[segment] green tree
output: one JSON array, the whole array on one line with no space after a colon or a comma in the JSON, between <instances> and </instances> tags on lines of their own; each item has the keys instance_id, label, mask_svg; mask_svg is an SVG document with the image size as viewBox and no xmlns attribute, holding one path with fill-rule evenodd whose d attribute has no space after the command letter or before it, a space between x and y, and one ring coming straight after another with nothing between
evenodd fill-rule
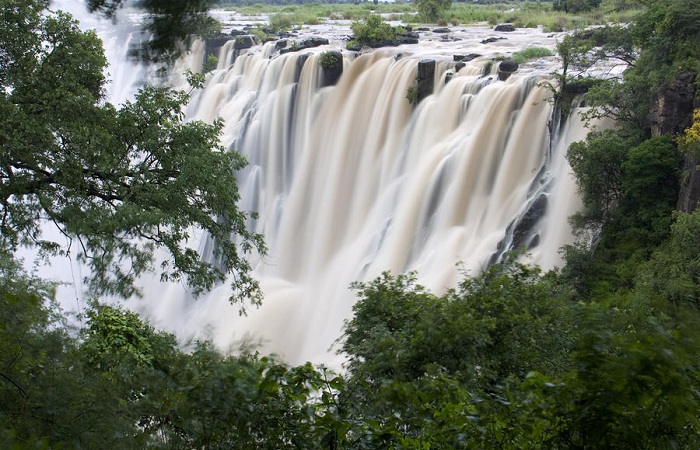
<instances>
[{"instance_id":1,"label":"green tree","mask_svg":"<svg viewBox=\"0 0 700 450\"><path fill-rule=\"evenodd\" d=\"M370 14L362 21L354 22L351 26L353 33L353 40L348 43L348 45L354 44L364 46L370 46L375 47L383 45L396 38L396 31L378 15L374 14Z\"/></svg>"},{"instance_id":2,"label":"green tree","mask_svg":"<svg viewBox=\"0 0 700 450\"><path fill-rule=\"evenodd\" d=\"M602 4L602 0L555 0L553 5L553 9L573 14L590 11L597 8Z\"/></svg>"},{"instance_id":3,"label":"green tree","mask_svg":"<svg viewBox=\"0 0 700 450\"><path fill-rule=\"evenodd\" d=\"M145 24L145 30L151 33L151 38L144 49L142 55L148 59L163 60L171 60L180 53L183 45L187 45L192 36L208 37L220 32L221 25L208 15L208 11L214 4L215 0L141 0L135 4L143 8L148 14ZM115 18L117 12L124 4L126 0L86 0L90 10L99 12L110 18Z\"/></svg>"},{"instance_id":4,"label":"green tree","mask_svg":"<svg viewBox=\"0 0 700 450\"><path fill-rule=\"evenodd\" d=\"M442 13L450 9L453 0L416 0L415 5L416 8L422 17L429 21L434 21L438 19Z\"/></svg>"},{"instance_id":5,"label":"green tree","mask_svg":"<svg viewBox=\"0 0 700 450\"><path fill-rule=\"evenodd\" d=\"M249 215L239 210L235 171L245 166L242 155L222 149L219 142L222 123L184 122L183 107L189 99L188 93L153 87L142 88L134 100L117 109L102 98L106 62L100 42L94 32L81 32L74 20L62 13L48 13L42 0L1 0L0 43L2 63L0 67L0 144L3 150L0 159L0 252L11 253L20 246L31 246L55 254L76 254L91 268L90 286L97 292L128 296L137 292L133 283L137 276L155 268L154 250L165 250L167 257L159 262L162 280L186 279L197 293L233 274L235 291L258 302L260 293L244 254L265 250L262 237L247 230L245 223ZM216 240L215 261L204 262L195 250L185 244L197 227ZM68 240L67 248L42 236L42 227L53 223Z\"/></svg>"}]
</instances>

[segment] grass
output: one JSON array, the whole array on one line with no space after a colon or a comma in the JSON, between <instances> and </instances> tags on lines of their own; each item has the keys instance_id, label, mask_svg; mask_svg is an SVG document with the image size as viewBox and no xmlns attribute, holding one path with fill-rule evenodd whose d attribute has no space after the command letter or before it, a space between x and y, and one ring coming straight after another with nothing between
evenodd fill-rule
<instances>
[{"instance_id":1,"label":"grass","mask_svg":"<svg viewBox=\"0 0 700 450\"><path fill-rule=\"evenodd\" d=\"M512 59L519 64L522 64L530 60L546 57L555 55L548 49L540 47L530 47L517 52L512 55Z\"/></svg>"}]
</instances>

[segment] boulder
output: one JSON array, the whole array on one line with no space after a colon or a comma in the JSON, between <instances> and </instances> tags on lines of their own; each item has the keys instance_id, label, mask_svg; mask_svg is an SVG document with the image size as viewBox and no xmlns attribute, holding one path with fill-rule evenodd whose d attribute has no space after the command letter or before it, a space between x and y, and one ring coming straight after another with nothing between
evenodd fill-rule
<instances>
[{"instance_id":1,"label":"boulder","mask_svg":"<svg viewBox=\"0 0 700 450\"><path fill-rule=\"evenodd\" d=\"M512 74L518 70L519 64L513 60L504 60L499 64L498 71L498 76L499 80L504 81L508 79Z\"/></svg>"},{"instance_id":2,"label":"boulder","mask_svg":"<svg viewBox=\"0 0 700 450\"><path fill-rule=\"evenodd\" d=\"M494 30L498 32L512 32L516 30L516 28L511 24L507 23L505 24L500 24L495 27Z\"/></svg>"},{"instance_id":3,"label":"boulder","mask_svg":"<svg viewBox=\"0 0 700 450\"><path fill-rule=\"evenodd\" d=\"M235 38L234 45L234 49L237 50L247 49L250 48L256 44L256 39L254 35L240 35Z\"/></svg>"},{"instance_id":4,"label":"boulder","mask_svg":"<svg viewBox=\"0 0 700 450\"><path fill-rule=\"evenodd\" d=\"M453 61L458 62L462 61L463 62L467 62L481 56L480 54L472 53L471 54L465 55L453 55Z\"/></svg>"},{"instance_id":5,"label":"boulder","mask_svg":"<svg viewBox=\"0 0 700 450\"><path fill-rule=\"evenodd\" d=\"M300 49L306 49L316 47L323 45L329 45L329 40L325 38L315 37L310 37L312 38L307 38L300 41L299 46Z\"/></svg>"},{"instance_id":6,"label":"boulder","mask_svg":"<svg viewBox=\"0 0 700 450\"><path fill-rule=\"evenodd\" d=\"M434 33L439 33L437 34L445 33L449 33L450 31L450 29L446 27L438 27L440 28L435 28L431 31Z\"/></svg>"},{"instance_id":7,"label":"boulder","mask_svg":"<svg viewBox=\"0 0 700 450\"><path fill-rule=\"evenodd\" d=\"M507 38L501 37L490 37L485 39L480 42L482 44L487 44L496 42L499 40L503 40Z\"/></svg>"}]
</instances>

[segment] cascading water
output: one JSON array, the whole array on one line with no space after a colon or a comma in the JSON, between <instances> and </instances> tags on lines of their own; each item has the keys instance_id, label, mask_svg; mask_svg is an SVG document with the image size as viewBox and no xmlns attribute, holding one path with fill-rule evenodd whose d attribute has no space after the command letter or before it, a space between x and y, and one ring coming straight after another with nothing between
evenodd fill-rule
<instances>
[{"instance_id":1,"label":"cascading water","mask_svg":"<svg viewBox=\"0 0 700 450\"><path fill-rule=\"evenodd\" d=\"M584 139L586 131L579 120L569 121L560 134L549 135L553 110L546 72L524 69L502 82L494 75L482 77L484 57L470 62L446 82L446 72L453 72L454 63L437 62L434 92L415 107L406 99L407 90L415 84L420 46L344 56L344 72L336 86L321 87L320 54L326 47L309 54L291 53L276 55L273 43L238 56L230 41L222 48L217 69L208 76L206 86L190 103L189 117L210 121L219 115L225 120L224 143L247 156L250 165L239 175L243 209L259 211L259 219L250 225L265 235L270 253L256 264L255 274L266 293L263 306L242 318L229 302L226 284L195 301L182 286L146 285L145 298L133 306L163 328L177 332L181 339L210 339L223 349L233 351L245 340L261 345L261 351L278 353L291 364L309 360L337 365L340 360L331 349L351 311L354 298L350 283L374 278L383 272L417 271L420 282L437 293L455 285L463 270L474 275L513 245L530 246L532 261L548 269L559 263L557 250L571 240L567 218L579 205L563 154L570 141ZM202 61L204 55L195 51L192 61Z\"/></svg>"}]
</instances>

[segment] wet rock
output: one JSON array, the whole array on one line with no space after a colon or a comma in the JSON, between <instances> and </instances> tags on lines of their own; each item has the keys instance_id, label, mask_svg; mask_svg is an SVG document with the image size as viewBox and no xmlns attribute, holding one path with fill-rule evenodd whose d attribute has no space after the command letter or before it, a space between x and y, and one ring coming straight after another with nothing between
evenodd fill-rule
<instances>
[{"instance_id":1,"label":"wet rock","mask_svg":"<svg viewBox=\"0 0 700 450\"><path fill-rule=\"evenodd\" d=\"M329 45L329 40L325 38L315 37L310 37L312 38L307 38L300 41L299 46L300 49L306 49L316 47L323 45Z\"/></svg>"},{"instance_id":2,"label":"wet rock","mask_svg":"<svg viewBox=\"0 0 700 450\"><path fill-rule=\"evenodd\" d=\"M251 35L240 35L235 38L234 45L234 49L237 50L247 49L250 48L256 44L256 40L255 36Z\"/></svg>"},{"instance_id":3,"label":"wet rock","mask_svg":"<svg viewBox=\"0 0 700 450\"><path fill-rule=\"evenodd\" d=\"M437 34L445 33L449 33L450 31L450 29L446 27L438 27L440 28L435 28L431 31L434 33L439 33Z\"/></svg>"},{"instance_id":4,"label":"wet rock","mask_svg":"<svg viewBox=\"0 0 700 450\"><path fill-rule=\"evenodd\" d=\"M417 73L417 103L420 103L421 100L433 93L435 74L436 61L432 59L425 59L418 62Z\"/></svg>"},{"instance_id":5,"label":"wet rock","mask_svg":"<svg viewBox=\"0 0 700 450\"><path fill-rule=\"evenodd\" d=\"M322 80L321 83L322 87L335 85L342 74L343 70L343 59L342 54L338 51L328 51L321 55Z\"/></svg>"},{"instance_id":6,"label":"wet rock","mask_svg":"<svg viewBox=\"0 0 700 450\"><path fill-rule=\"evenodd\" d=\"M511 24L505 23L507 24L500 24L495 27L494 30L498 32L512 32L516 30L516 28Z\"/></svg>"},{"instance_id":7,"label":"wet rock","mask_svg":"<svg viewBox=\"0 0 700 450\"><path fill-rule=\"evenodd\" d=\"M453 55L453 59L456 63L457 62L461 61L466 62L470 61L476 58L481 56L480 54L472 53L471 54L465 55Z\"/></svg>"},{"instance_id":8,"label":"wet rock","mask_svg":"<svg viewBox=\"0 0 700 450\"><path fill-rule=\"evenodd\" d=\"M480 42L482 44L487 44L496 42L500 40L504 40L508 38L500 37L491 37L486 39L485 39Z\"/></svg>"},{"instance_id":9,"label":"wet rock","mask_svg":"<svg viewBox=\"0 0 700 450\"><path fill-rule=\"evenodd\" d=\"M499 80L504 81L508 79L512 74L518 70L519 64L513 60L504 60L499 64L498 71L498 76Z\"/></svg>"}]
</instances>

